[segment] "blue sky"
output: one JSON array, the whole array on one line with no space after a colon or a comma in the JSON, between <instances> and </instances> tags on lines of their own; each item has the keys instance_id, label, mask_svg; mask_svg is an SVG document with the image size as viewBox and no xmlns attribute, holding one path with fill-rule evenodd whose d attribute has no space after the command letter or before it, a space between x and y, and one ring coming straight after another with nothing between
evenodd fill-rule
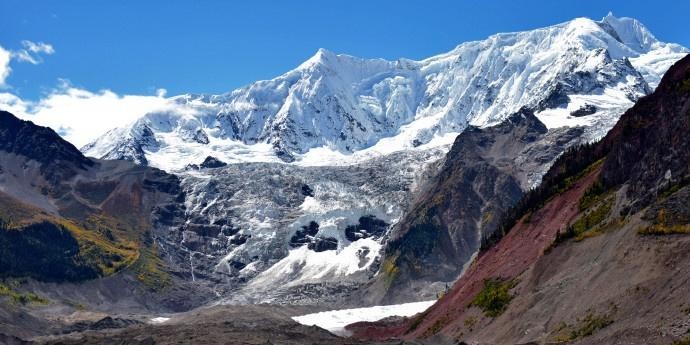
<instances>
[{"instance_id":1,"label":"blue sky","mask_svg":"<svg viewBox=\"0 0 690 345\"><path fill-rule=\"evenodd\" d=\"M418 59L447 51L463 41L480 39L497 32L524 30L558 23L580 16L601 18L610 10L617 16L630 16L639 19L661 40L690 46L690 37L687 17L690 12L690 2L684 1L483 1L267 1L263 0L247 1L51 1L1 0L0 5L0 46L12 51L21 49L23 40L51 44L55 54L37 54L40 64L14 63L5 87L24 99L37 100L67 80L76 87L94 91L108 89L118 94L154 94L157 88L166 88L169 96L185 92L222 93L259 79L271 78L293 68L313 54L320 47L357 56L395 59L399 57Z\"/></svg>"}]
</instances>

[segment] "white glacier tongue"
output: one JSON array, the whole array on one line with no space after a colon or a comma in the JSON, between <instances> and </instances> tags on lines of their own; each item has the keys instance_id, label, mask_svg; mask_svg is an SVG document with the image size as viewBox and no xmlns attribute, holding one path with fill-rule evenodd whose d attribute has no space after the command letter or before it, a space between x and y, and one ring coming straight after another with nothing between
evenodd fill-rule
<instances>
[{"instance_id":1,"label":"white glacier tongue","mask_svg":"<svg viewBox=\"0 0 690 345\"><path fill-rule=\"evenodd\" d=\"M340 293L367 282L376 272L381 251L391 224L397 222L412 199L415 188L426 177L423 173L429 166L431 170L446 151L439 148L420 151L395 153L344 166L304 166L280 163L240 163L209 169L190 170L180 176L186 203L178 210L167 210L185 218L156 235L162 256L175 261L171 263L191 279L192 274L201 285L200 277L212 278L216 290L224 303L240 304L253 303L280 303L307 304L316 301L335 303ZM311 295L302 293L307 289L319 292Z\"/></svg>"},{"instance_id":2,"label":"white glacier tongue","mask_svg":"<svg viewBox=\"0 0 690 345\"><path fill-rule=\"evenodd\" d=\"M376 306L364 308L346 309L328 311L293 317L292 319L301 324L309 326L315 325L339 335L349 335L344 326L358 322L371 322L394 316L409 317L422 312L428 308L437 301L426 301L409 303L394 305Z\"/></svg>"},{"instance_id":3,"label":"white glacier tongue","mask_svg":"<svg viewBox=\"0 0 690 345\"><path fill-rule=\"evenodd\" d=\"M617 112L621 111L656 85L667 67L689 51L678 45L659 42L638 20L609 16L599 21L581 18L549 27L528 31L493 35L485 40L463 43L450 52L419 61L407 60L362 59L321 49L312 57L295 69L271 80L259 81L223 95L183 95L170 98L170 107L162 112L149 114L126 128L114 130L83 148L85 154L101 158L128 159L167 169L178 169L211 155L227 162L284 161L302 160L310 150L319 149L347 155L373 147L385 139L385 152L409 149L460 132L469 124L484 126L496 124L525 105L536 111L568 107L572 96L582 97L616 93ZM375 150L361 158L367 158L380 150Z\"/></svg>"}]
</instances>

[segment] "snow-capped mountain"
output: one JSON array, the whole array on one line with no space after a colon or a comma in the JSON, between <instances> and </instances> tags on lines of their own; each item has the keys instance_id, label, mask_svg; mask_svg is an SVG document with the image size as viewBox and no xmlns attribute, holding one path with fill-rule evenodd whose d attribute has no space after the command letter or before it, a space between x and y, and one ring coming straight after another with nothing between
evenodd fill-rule
<instances>
[{"instance_id":1,"label":"snow-capped mountain","mask_svg":"<svg viewBox=\"0 0 690 345\"><path fill-rule=\"evenodd\" d=\"M116 129L81 149L88 155L101 158L126 159L168 169L178 169L212 155L229 162L248 161L303 160L310 150L321 148L347 155L369 148L379 153L410 148L428 143L435 138L446 138L435 142L448 143L469 124L483 126L495 124L524 106L545 112L544 121L550 128L565 125L595 125L609 127L615 119L608 119L654 88L665 69L689 51L679 45L660 42L637 20L609 15L600 21L580 18L554 26L523 32L496 34L485 40L463 43L450 52L419 61L404 59L393 61L338 55L323 49L295 69L271 80L261 81L222 95L183 95L170 98L171 108L164 112L149 114L127 127ZM598 130L591 138L603 136L606 130ZM570 116L581 109L582 117Z\"/></svg>"},{"instance_id":2,"label":"snow-capped mountain","mask_svg":"<svg viewBox=\"0 0 690 345\"><path fill-rule=\"evenodd\" d=\"M520 188L525 190L535 185L562 150L574 144L602 137L637 99L651 92L670 65L688 53L687 48L659 41L637 20L609 15L600 21L580 18L554 26L523 32L498 34L481 41L463 43L450 52L419 61L363 59L322 50L298 67L272 80L260 81L223 95L183 95L170 98L167 110L149 114L126 127L114 129L81 150L87 155L101 158L131 160L180 174L186 199L177 209L161 210L170 227L154 235L162 257L182 276L209 283L218 295L236 302L320 301L361 285L375 274L380 265L380 252L385 246L392 225L399 221L421 187L435 173L457 135L470 125L485 127L496 125L525 108L550 130L534 147L544 147L548 155L533 154L495 164L521 164ZM575 130L551 130L562 127L579 127Z\"/></svg>"}]
</instances>

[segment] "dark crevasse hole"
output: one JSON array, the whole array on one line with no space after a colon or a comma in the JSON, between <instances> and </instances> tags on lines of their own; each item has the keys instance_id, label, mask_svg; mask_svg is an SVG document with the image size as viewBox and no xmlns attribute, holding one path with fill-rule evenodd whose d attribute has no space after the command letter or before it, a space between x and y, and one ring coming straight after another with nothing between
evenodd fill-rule
<instances>
[{"instance_id":1,"label":"dark crevasse hole","mask_svg":"<svg viewBox=\"0 0 690 345\"><path fill-rule=\"evenodd\" d=\"M336 250L338 247L338 240L333 237L317 237L319 229L319 224L312 220L309 224L303 226L291 237L289 245L294 248L300 247L306 245L308 246L308 249L319 252L330 250Z\"/></svg>"},{"instance_id":2,"label":"dark crevasse hole","mask_svg":"<svg viewBox=\"0 0 690 345\"><path fill-rule=\"evenodd\" d=\"M228 227L227 225L222 227L221 233L226 236L232 236L238 233L241 229L237 227L229 226Z\"/></svg>"},{"instance_id":3,"label":"dark crevasse hole","mask_svg":"<svg viewBox=\"0 0 690 345\"><path fill-rule=\"evenodd\" d=\"M314 193L313 189L309 186L305 184L301 186L301 193L305 196L314 197L315 194Z\"/></svg>"},{"instance_id":4,"label":"dark crevasse hole","mask_svg":"<svg viewBox=\"0 0 690 345\"><path fill-rule=\"evenodd\" d=\"M294 235L290 238L290 246L294 248L295 247L299 247L303 245L311 243L313 238L315 237L319 230L319 224L314 221L312 221L307 225L302 226L300 230L296 231Z\"/></svg>"},{"instance_id":5,"label":"dark crevasse hole","mask_svg":"<svg viewBox=\"0 0 690 345\"><path fill-rule=\"evenodd\" d=\"M227 166L227 163L224 162L214 157L210 156L208 156L200 165L201 168L219 168Z\"/></svg>"},{"instance_id":6,"label":"dark crevasse hole","mask_svg":"<svg viewBox=\"0 0 690 345\"><path fill-rule=\"evenodd\" d=\"M345 235L348 240L353 242L362 239L372 237L377 238L383 235L389 226L389 224L382 220L372 215L367 215L359 218L358 224L347 226L345 230Z\"/></svg>"},{"instance_id":7,"label":"dark crevasse hole","mask_svg":"<svg viewBox=\"0 0 690 345\"><path fill-rule=\"evenodd\" d=\"M247 242L247 240L252 236L250 235L241 234L234 236L230 241L231 244L236 245L241 245Z\"/></svg>"},{"instance_id":8,"label":"dark crevasse hole","mask_svg":"<svg viewBox=\"0 0 690 345\"><path fill-rule=\"evenodd\" d=\"M246 267L246 264L243 263L238 261L233 260L229 263L230 265L230 266L237 270L241 270Z\"/></svg>"},{"instance_id":9,"label":"dark crevasse hole","mask_svg":"<svg viewBox=\"0 0 690 345\"><path fill-rule=\"evenodd\" d=\"M585 104L576 110L571 112L570 114L571 116L580 117L584 116L591 115L597 112L597 107L593 105L589 104Z\"/></svg>"},{"instance_id":10,"label":"dark crevasse hole","mask_svg":"<svg viewBox=\"0 0 690 345\"><path fill-rule=\"evenodd\" d=\"M338 242L336 238L330 237L315 237L312 242L308 244L308 249L312 250L316 252L321 252L329 250L336 250L338 247Z\"/></svg>"}]
</instances>

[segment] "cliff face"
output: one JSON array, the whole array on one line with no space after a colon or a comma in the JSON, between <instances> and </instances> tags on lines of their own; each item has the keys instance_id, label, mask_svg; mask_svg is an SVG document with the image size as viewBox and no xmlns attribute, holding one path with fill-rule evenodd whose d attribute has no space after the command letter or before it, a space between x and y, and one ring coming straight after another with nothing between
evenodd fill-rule
<instances>
[{"instance_id":1,"label":"cliff face","mask_svg":"<svg viewBox=\"0 0 690 345\"><path fill-rule=\"evenodd\" d=\"M580 141L581 128L565 128L549 131L534 115L530 110L522 109L497 126L485 128L470 127L457 137L437 175L424 187L403 219L394 228L385 253L383 273L367 292L370 299L381 298L386 304L413 299L430 299L445 288L441 282L452 282L461 272L464 263L469 262L481 245L494 235L506 210L513 206L530 186L535 175L547 166L567 147Z\"/></svg>"},{"instance_id":2,"label":"cliff face","mask_svg":"<svg viewBox=\"0 0 690 345\"><path fill-rule=\"evenodd\" d=\"M690 188L687 181L690 176L690 101L690 56L673 65L655 93L642 99L622 116L618 123L601 142L566 152L545 176L541 187L523 197L503 224L515 223L497 243L481 253L462 277L442 299L423 314L406 321L390 324L356 324L350 328L363 338L385 338L389 337L424 338L441 342L457 342L513 344L533 341L544 342L610 343L622 339L632 344L667 343L686 335L688 319L686 302L690 292L685 282L690 276L690 237Z\"/></svg>"},{"instance_id":3,"label":"cliff face","mask_svg":"<svg viewBox=\"0 0 690 345\"><path fill-rule=\"evenodd\" d=\"M611 151L607 158L602 174L602 182L607 186L625 184L629 185L628 196L636 202L632 206L632 211L642 208L668 187L687 181L690 158L690 101L690 69L687 56L671 68L664 77L657 91L652 95L641 99L634 108L624 114L620 121L614 126L609 135L612 144Z\"/></svg>"}]
</instances>

